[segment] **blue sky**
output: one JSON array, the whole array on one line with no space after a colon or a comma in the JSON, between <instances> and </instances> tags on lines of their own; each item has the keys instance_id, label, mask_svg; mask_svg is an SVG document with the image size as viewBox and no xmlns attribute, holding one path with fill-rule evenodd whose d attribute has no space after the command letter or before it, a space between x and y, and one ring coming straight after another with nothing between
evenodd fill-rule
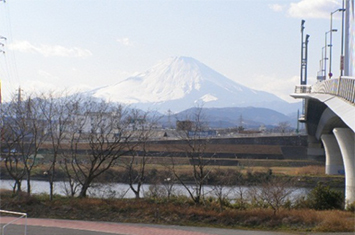
<instances>
[{"instance_id":1,"label":"blue sky","mask_svg":"<svg viewBox=\"0 0 355 235\"><path fill-rule=\"evenodd\" d=\"M143 72L160 61L173 56L190 56L202 62L231 79L239 83L255 89L271 92L289 101L294 101L288 95L293 92L294 86L299 83L300 65L300 26L302 18L306 20L305 33L310 34L308 75L310 83L314 83L325 42L325 32L330 30L330 13L341 6L341 0L202 0L198 1L182 0L147 0L143 1L125 0L64 0L60 1L50 0L7 0L6 3L0 2L0 35L8 38L2 48L6 53L0 57L0 74L2 82L2 90L5 95L15 91L19 85L26 92L67 88L90 89L116 83L136 72ZM333 27L339 30L333 34L333 74L339 76L340 30L340 13L334 14Z\"/></svg>"}]
</instances>

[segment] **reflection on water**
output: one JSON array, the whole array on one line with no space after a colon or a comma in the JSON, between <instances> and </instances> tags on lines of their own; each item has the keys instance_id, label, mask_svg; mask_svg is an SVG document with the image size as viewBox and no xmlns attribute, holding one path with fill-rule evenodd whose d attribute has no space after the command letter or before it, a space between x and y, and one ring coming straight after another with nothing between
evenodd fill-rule
<instances>
[{"instance_id":1,"label":"reflection on water","mask_svg":"<svg viewBox=\"0 0 355 235\"><path fill-rule=\"evenodd\" d=\"M130 188L128 184L118 183L111 183L109 184L98 184L89 189L88 195L92 197L105 198L111 197L118 198L134 198L135 195ZM223 187L222 190L223 195L227 195L228 198L233 199L239 198L240 192L245 196L252 187L240 186L237 187ZM32 194L39 194L44 193L49 194L49 183L45 181L40 181L32 180L31 182ZM305 196L309 190L305 188L289 188L292 192L289 197L291 199L296 199L301 196ZM66 188L65 183L60 181L54 183L54 194L63 195L63 196L67 195L65 188ZM216 189L212 186L203 186L203 194L207 197L216 197ZM181 185L176 184L173 188L173 195L180 195L189 196L185 188ZM12 190L14 180L0 180L0 189L7 189ZM144 184L141 189L141 197L148 193L152 191L152 188L157 185ZM161 194L167 193L165 187L161 185L157 187ZM23 181L22 186L22 190L26 191L27 189L25 181ZM190 189L193 189L192 185Z\"/></svg>"}]
</instances>

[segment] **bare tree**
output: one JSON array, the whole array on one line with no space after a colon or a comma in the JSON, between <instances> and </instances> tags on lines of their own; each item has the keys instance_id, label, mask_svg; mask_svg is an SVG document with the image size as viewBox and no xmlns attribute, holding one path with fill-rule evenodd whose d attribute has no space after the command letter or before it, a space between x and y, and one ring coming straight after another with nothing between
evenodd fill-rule
<instances>
[{"instance_id":1,"label":"bare tree","mask_svg":"<svg viewBox=\"0 0 355 235\"><path fill-rule=\"evenodd\" d=\"M80 184L72 170L72 164L70 160L70 158L68 158L66 154L63 154L64 157L62 161L60 161L59 165L65 174L66 176L66 180L64 180L64 190L67 196L74 197L77 193L79 190Z\"/></svg>"},{"instance_id":2,"label":"bare tree","mask_svg":"<svg viewBox=\"0 0 355 235\"><path fill-rule=\"evenodd\" d=\"M78 96L70 95L72 96L64 95L62 94L64 93L56 94L53 92L49 92L41 96L42 101L39 107L43 114L43 116L46 122L46 126L48 134L48 140L49 144L48 147L51 153L51 157L49 167L47 171L48 175L50 190L50 200L54 199L53 198L54 186L54 182L56 174L57 160L59 155L62 148L62 144L65 139L65 135L67 132L70 125L69 124L73 118L73 114L77 105L80 100Z\"/></svg>"},{"instance_id":3,"label":"bare tree","mask_svg":"<svg viewBox=\"0 0 355 235\"><path fill-rule=\"evenodd\" d=\"M17 99L15 98L4 107L2 119L4 127L2 133L2 140L7 148L8 152L5 161L5 165L10 175L14 178L17 191L21 191L21 182L24 177L26 177L27 183L27 193L31 194L31 172L37 161L38 150L43 143L46 137L43 118L37 109L38 105L41 101L37 99L32 99L29 97L24 101L19 94Z\"/></svg>"},{"instance_id":4,"label":"bare tree","mask_svg":"<svg viewBox=\"0 0 355 235\"><path fill-rule=\"evenodd\" d=\"M235 189L237 182L241 180L242 176L240 173L232 170L215 169L213 172L213 178L214 180L212 184L212 190L213 194L217 197L218 202L220 206L220 211L222 211L227 201L229 201L229 196L235 192Z\"/></svg>"},{"instance_id":5,"label":"bare tree","mask_svg":"<svg viewBox=\"0 0 355 235\"><path fill-rule=\"evenodd\" d=\"M191 118L186 119L188 121L178 122L177 127L179 129L180 137L183 142L183 149L185 157L188 159L191 169L192 176L194 181L192 187L188 184L186 180L178 172L176 168L176 164L173 156L172 159L172 170L176 178L181 185L186 189L192 200L196 203L200 203L203 195L203 187L207 182L208 177L210 173L210 169L208 167L210 160L214 155L206 151L210 139L207 135L207 129L208 130L206 122L202 112L202 107L197 107Z\"/></svg>"},{"instance_id":6,"label":"bare tree","mask_svg":"<svg viewBox=\"0 0 355 235\"><path fill-rule=\"evenodd\" d=\"M80 184L83 180L79 180L79 177L82 177L77 169L79 169L77 165L81 166L78 160L82 154L83 150L80 149L80 145L83 146L87 140L88 134L83 132L87 132L87 124L89 119L89 115L84 115L83 112L87 112L87 109L81 107L80 100L79 99L72 103L73 107L72 112L72 120L67 123L67 132L65 135L65 142L64 140L61 146L62 148L61 155L62 159L59 163L60 167L64 172L66 176L65 189L68 196L74 197L79 190Z\"/></svg>"},{"instance_id":7,"label":"bare tree","mask_svg":"<svg viewBox=\"0 0 355 235\"><path fill-rule=\"evenodd\" d=\"M14 133L13 127L11 121L7 120L9 119L3 115L2 118L6 120L2 121L3 125L1 133L2 148L2 156L4 159L5 167L7 171L11 177L15 182L13 186L13 193L18 193L22 191L21 184L22 186L22 181L26 173L24 165L20 156L18 156L17 151L15 147L17 142L18 142L17 137Z\"/></svg>"},{"instance_id":8,"label":"bare tree","mask_svg":"<svg viewBox=\"0 0 355 235\"><path fill-rule=\"evenodd\" d=\"M269 207L273 210L275 215L288 199L290 195L294 190L292 180L288 178L272 177L271 179L265 180L259 188L256 187L251 190L250 194L253 195L252 197L254 200L262 205L265 205Z\"/></svg>"},{"instance_id":9,"label":"bare tree","mask_svg":"<svg viewBox=\"0 0 355 235\"><path fill-rule=\"evenodd\" d=\"M165 174L163 173L164 178L163 178L162 182L162 186L163 186L166 192L167 199L169 200L173 194L174 192L174 186L176 182L175 176L169 172L165 172Z\"/></svg>"},{"instance_id":10,"label":"bare tree","mask_svg":"<svg viewBox=\"0 0 355 235\"><path fill-rule=\"evenodd\" d=\"M150 159L148 156L148 142L151 138L153 134L153 130L156 125L157 118L153 117L149 117L149 112L144 112L137 110L132 110L129 117L130 123L130 127L135 141L127 141L127 147L129 150L130 156L127 160L123 161L123 165L128 173L129 184L130 188L134 193L136 198L140 198L141 188L145 180L146 169L146 165Z\"/></svg>"},{"instance_id":11,"label":"bare tree","mask_svg":"<svg viewBox=\"0 0 355 235\"><path fill-rule=\"evenodd\" d=\"M279 122L277 128L276 126L276 130L280 133L284 133L288 131L287 130L290 128L290 124L287 122Z\"/></svg>"},{"instance_id":12,"label":"bare tree","mask_svg":"<svg viewBox=\"0 0 355 235\"><path fill-rule=\"evenodd\" d=\"M127 142L131 140L132 136L132 132L128 128L129 124L126 113L122 106L113 106L105 102L96 102L92 100L80 104L79 113L72 123L72 129L78 129L71 136L69 141L70 145L70 153L66 155L70 157L70 168L67 173L71 174L73 179L77 181L80 185L79 197L86 197L89 188L97 177L109 169L120 156L125 155L130 151L127 148Z\"/></svg>"}]
</instances>

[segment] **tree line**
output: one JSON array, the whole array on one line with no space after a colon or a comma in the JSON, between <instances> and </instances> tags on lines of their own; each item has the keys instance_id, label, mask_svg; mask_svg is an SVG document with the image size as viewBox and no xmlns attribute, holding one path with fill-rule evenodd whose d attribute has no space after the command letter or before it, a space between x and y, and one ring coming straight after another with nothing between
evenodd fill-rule
<instances>
[{"instance_id":1,"label":"tree line","mask_svg":"<svg viewBox=\"0 0 355 235\"><path fill-rule=\"evenodd\" d=\"M88 191L100 176L118 164L125 169L125 173L131 190L138 199L141 195L142 185L146 182L147 166L151 159L149 152L149 143L153 137L159 118L150 113L97 99L90 98L80 95L59 95L50 93L22 98L18 95L14 95L12 100L1 105L1 161L9 176L14 180L13 193L18 194L22 192L22 182L26 181L27 195L31 195L31 177L38 164L42 150L46 150L44 170L48 180L50 201L54 195L54 185L59 171L65 174L66 189L69 196L84 198L88 196ZM150 192L152 196L160 194L156 191L164 186L168 199L173 193L173 186L177 183L183 186L192 201L197 204L204 201L204 185L210 184L222 210L226 203L229 192L226 187L233 189L243 181L243 175L239 171L222 170L212 166L211 163L216 154L206 150L211 140L202 134L209 129L201 106L181 123L187 124L179 126L178 136L184 144L176 146L172 144L171 149L167 151L161 159L166 170L160 174L159 187L152 187ZM259 189L253 188L251 200L257 203L266 204L273 209L275 213L284 206L292 192L292 180L288 177L281 180L273 176L271 169L267 174L257 178L260 182ZM240 186L239 190L241 207L245 204L243 197L244 192ZM187 171L178 170L181 164L182 157ZM169 153L179 151L179 157Z\"/></svg>"},{"instance_id":2,"label":"tree line","mask_svg":"<svg viewBox=\"0 0 355 235\"><path fill-rule=\"evenodd\" d=\"M80 187L79 197L86 197L88 189L96 178L109 169L120 156L133 154L140 145L149 138L149 130L154 126L154 118L148 120L148 113L126 108L121 105L109 103L101 100L90 99L77 95L69 95L58 97L53 93L37 95L34 99L30 96L24 99L15 95L11 101L3 104L1 108L1 156L8 174L13 178L14 182L13 188L14 192L22 192L22 181L26 181L28 194L31 194L31 174L39 159L41 149L48 149L50 154L46 154L47 168L44 173L48 175L50 197L53 198L55 176L59 166L64 171L70 186L70 191L73 196Z\"/></svg>"},{"instance_id":3,"label":"tree line","mask_svg":"<svg viewBox=\"0 0 355 235\"><path fill-rule=\"evenodd\" d=\"M22 191L22 183L26 182L27 194L31 195L31 177L44 149L49 151L45 157L46 163L44 173L47 177L49 185L49 197L53 199L55 179L59 168L64 173L68 187L69 196L87 197L88 191L98 177L110 169L121 159L120 164L125 168L128 175L130 188L138 198L141 194L140 190L145 180L146 166L149 160L147 144L151 139L159 117L154 116L150 113L97 99L87 97L80 95L57 95L53 91L45 94L29 96L25 98L15 94L10 102L1 105L1 157L6 170L14 181L13 192L18 193ZM172 178L184 186L193 200L197 203L201 202L202 188L206 183L211 170L207 168L208 160L214 155L205 153L209 140L199 135L208 128L202 113L202 108L198 108L196 112L189 118L193 124L189 129L180 130L178 137L185 141L183 152L191 167L191 173L195 182L187 184L186 179L176 170L177 162L173 155L169 156L169 163L165 164L169 172L167 178Z\"/></svg>"}]
</instances>

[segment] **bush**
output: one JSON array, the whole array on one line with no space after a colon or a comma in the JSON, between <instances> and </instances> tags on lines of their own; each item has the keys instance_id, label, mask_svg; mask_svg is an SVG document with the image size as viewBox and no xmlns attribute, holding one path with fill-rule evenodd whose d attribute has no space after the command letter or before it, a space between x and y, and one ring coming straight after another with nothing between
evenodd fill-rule
<instances>
[{"instance_id":1,"label":"bush","mask_svg":"<svg viewBox=\"0 0 355 235\"><path fill-rule=\"evenodd\" d=\"M347 211L355 212L355 202L354 202L350 204L348 204L346 210L347 208Z\"/></svg>"},{"instance_id":2,"label":"bush","mask_svg":"<svg viewBox=\"0 0 355 235\"><path fill-rule=\"evenodd\" d=\"M306 202L307 206L312 209L318 210L339 209L343 209L344 203L344 197L343 193L339 192L340 191L331 190L329 186L325 186L321 184L318 184L308 195Z\"/></svg>"},{"instance_id":3,"label":"bush","mask_svg":"<svg viewBox=\"0 0 355 235\"><path fill-rule=\"evenodd\" d=\"M163 186L155 184L149 186L149 190L148 191L144 193L144 197L147 198L155 199L158 198L162 198L167 197L167 195L166 191L165 191Z\"/></svg>"}]
</instances>

